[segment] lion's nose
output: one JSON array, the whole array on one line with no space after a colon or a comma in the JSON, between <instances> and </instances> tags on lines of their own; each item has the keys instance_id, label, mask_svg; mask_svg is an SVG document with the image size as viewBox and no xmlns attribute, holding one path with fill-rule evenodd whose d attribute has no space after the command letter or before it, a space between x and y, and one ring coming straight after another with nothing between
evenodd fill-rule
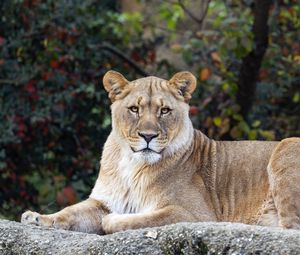
<instances>
[{"instance_id":1,"label":"lion's nose","mask_svg":"<svg viewBox=\"0 0 300 255\"><path fill-rule=\"evenodd\" d=\"M148 143L153 139L159 136L158 135L157 133L144 133L138 132L138 135L144 138L144 140Z\"/></svg>"}]
</instances>

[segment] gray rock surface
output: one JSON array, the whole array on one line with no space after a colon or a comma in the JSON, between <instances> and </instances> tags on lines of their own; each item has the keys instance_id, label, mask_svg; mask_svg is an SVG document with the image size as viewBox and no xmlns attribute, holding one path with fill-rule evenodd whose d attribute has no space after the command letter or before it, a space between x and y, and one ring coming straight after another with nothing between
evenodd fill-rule
<instances>
[{"instance_id":1,"label":"gray rock surface","mask_svg":"<svg viewBox=\"0 0 300 255\"><path fill-rule=\"evenodd\" d=\"M93 254L148 254L152 255L161 254L300 254L300 231L292 230L284 230L277 228L270 228L240 224L226 223L182 223L161 227L127 231L105 236L45 228L34 226L25 225L15 222L4 220L0 220L0 254L6 255L19 254L30 254L34 255L45 254L50 254L54 255L59 254L67 255L82 254L86 255Z\"/></svg>"}]
</instances>

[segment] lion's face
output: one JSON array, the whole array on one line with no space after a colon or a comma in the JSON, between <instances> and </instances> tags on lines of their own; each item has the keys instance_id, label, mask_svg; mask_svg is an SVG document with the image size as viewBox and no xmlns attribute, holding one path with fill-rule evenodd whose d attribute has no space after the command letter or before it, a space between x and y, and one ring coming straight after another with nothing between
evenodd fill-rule
<instances>
[{"instance_id":1,"label":"lion's face","mask_svg":"<svg viewBox=\"0 0 300 255\"><path fill-rule=\"evenodd\" d=\"M104 86L110 94L110 97L113 102L112 107L112 114L113 130L117 133L120 138L120 142L126 147L130 148L131 152L136 159L142 160L152 164L158 161L165 156L170 156L183 146L186 146L191 137L192 129L188 114L189 108L187 101L190 97L191 92L188 88L195 89L195 78L189 73L183 72L176 75L169 81L154 77L148 77L128 82L121 74L111 71L104 76Z\"/></svg>"}]
</instances>

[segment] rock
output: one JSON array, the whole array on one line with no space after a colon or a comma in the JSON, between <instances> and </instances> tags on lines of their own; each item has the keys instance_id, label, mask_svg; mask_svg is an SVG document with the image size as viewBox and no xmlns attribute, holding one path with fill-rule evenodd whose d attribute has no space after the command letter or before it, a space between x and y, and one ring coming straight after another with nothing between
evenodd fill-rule
<instances>
[{"instance_id":1,"label":"rock","mask_svg":"<svg viewBox=\"0 0 300 255\"><path fill-rule=\"evenodd\" d=\"M5 220L0 220L0 254L7 255L30 254L34 255L47 254L59 255L78 254L149 254L153 255L160 254L299 254L300 250L300 231L292 230L285 230L277 228L271 228L232 223L213 223L209 222L201 223L182 223L161 227L127 231L105 236L38 227Z\"/></svg>"}]
</instances>

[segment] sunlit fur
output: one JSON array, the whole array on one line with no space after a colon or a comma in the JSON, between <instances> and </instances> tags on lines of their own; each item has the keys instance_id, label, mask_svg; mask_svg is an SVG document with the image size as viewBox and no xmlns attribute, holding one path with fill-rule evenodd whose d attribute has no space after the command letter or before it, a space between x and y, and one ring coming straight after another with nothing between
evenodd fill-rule
<instances>
[{"instance_id":1,"label":"sunlit fur","mask_svg":"<svg viewBox=\"0 0 300 255\"><path fill-rule=\"evenodd\" d=\"M21 221L25 223L103 234L130 229L158 226L185 221L189 222L204 221L227 221L299 229L300 225L300 156L300 138L291 138L278 142L241 141L237 142L214 141L208 138L201 132L193 128L188 115L189 109L188 102L196 86L196 78L190 72L181 72L174 75L169 81L155 77L147 77L130 82L117 72L111 71L104 76L103 84L112 102L112 130L104 145L99 176L89 198L82 202L50 215L42 215L30 211L23 213ZM145 135L151 135L149 140Z\"/></svg>"}]
</instances>

